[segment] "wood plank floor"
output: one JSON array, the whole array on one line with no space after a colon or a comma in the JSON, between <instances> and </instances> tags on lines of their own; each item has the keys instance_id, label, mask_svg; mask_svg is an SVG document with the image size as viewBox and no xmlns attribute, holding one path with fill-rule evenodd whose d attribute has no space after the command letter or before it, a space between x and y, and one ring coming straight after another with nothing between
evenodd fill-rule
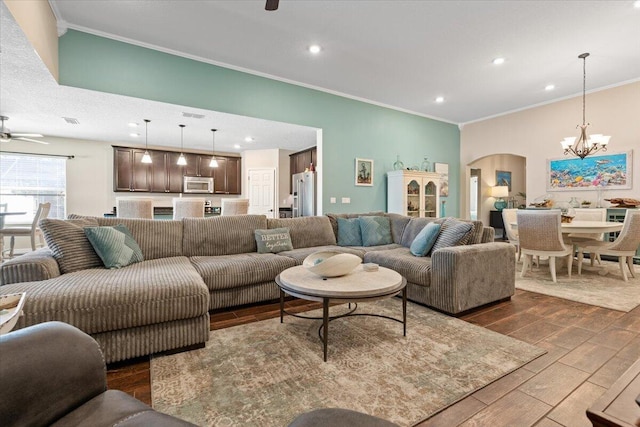
<instances>
[{"instance_id":1,"label":"wood plank floor","mask_svg":"<svg viewBox=\"0 0 640 427\"><path fill-rule=\"evenodd\" d=\"M585 414L586 409L611 386L616 379L640 357L640 306L628 313L605 309L529 292L517 291L512 300L473 311L460 319L533 344L546 349L548 353L417 425L421 427L444 426L526 426L555 427L591 426ZM151 404L149 358L143 358L109 366L107 376L109 388L122 390L149 404ZM278 303L239 308L235 310L216 312L211 315L211 330L218 329L279 316ZM290 311L303 311L320 306L297 300L291 300L286 302Z\"/></svg>"}]
</instances>

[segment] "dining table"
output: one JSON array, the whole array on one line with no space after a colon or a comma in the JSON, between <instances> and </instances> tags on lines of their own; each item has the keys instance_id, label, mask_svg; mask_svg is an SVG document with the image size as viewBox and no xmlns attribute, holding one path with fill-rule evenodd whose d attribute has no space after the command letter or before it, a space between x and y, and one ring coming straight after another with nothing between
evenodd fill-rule
<instances>
[{"instance_id":1,"label":"dining table","mask_svg":"<svg viewBox=\"0 0 640 427\"><path fill-rule=\"evenodd\" d=\"M561 232L564 234L574 233L587 234L593 234L617 232L622 230L623 226L623 222L599 221L575 220L569 223L561 223ZM517 229L517 222L512 222L509 224L513 229Z\"/></svg>"},{"instance_id":2,"label":"dining table","mask_svg":"<svg viewBox=\"0 0 640 427\"><path fill-rule=\"evenodd\" d=\"M6 211L4 212L0 212L0 229L1 231L4 227L5 223L5 217L11 215L23 215L27 213L25 212L13 211ZM0 234L0 260L1 262L4 258L4 236Z\"/></svg>"}]
</instances>

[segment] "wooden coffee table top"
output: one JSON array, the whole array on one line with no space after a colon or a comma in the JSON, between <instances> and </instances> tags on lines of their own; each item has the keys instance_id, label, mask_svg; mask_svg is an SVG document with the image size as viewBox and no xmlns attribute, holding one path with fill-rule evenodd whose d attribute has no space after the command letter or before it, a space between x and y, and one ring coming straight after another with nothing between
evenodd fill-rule
<instances>
[{"instance_id":1,"label":"wooden coffee table top","mask_svg":"<svg viewBox=\"0 0 640 427\"><path fill-rule=\"evenodd\" d=\"M282 272L276 279L279 286L289 294L306 299L316 300L324 298L352 300L391 296L402 290L406 285L406 281L399 273L383 267L379 267L378 271L370 272L364 271L362 264L346 275L332 278L324 278L308 271L305 267L301 266L292 267Z\"/></svg>"}]
</instances>

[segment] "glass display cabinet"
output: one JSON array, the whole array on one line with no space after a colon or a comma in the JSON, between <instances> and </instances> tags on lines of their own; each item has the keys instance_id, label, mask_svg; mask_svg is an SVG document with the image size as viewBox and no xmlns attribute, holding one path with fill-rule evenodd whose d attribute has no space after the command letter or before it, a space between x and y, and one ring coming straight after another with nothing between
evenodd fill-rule
<instances>
[{"instance_id":1,"label":"glass display cabinet","mask_svg":"<svg viewBox=\"0 0 640 427\"><path fill-rule=\"evenodd\" d=\"M387 211L391 213L396 213L413 217L440 217L440 177L438 173L432 172L409 171L405 170L397 170L387 172Z\"/></svg>"}]
</instances>

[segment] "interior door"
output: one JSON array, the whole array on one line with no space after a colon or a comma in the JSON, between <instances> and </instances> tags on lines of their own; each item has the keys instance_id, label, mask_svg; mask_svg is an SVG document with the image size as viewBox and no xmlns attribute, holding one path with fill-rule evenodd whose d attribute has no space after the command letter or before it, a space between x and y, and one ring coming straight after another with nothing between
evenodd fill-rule
<instances>
[{"instance_id":1,"label":"interior door","mask_svg":"<svg viewBox=\"0 0 640 427\"><path fill-rule=\"evenodd\" d=\"M270 168L268 169L251 169L248 171L249 183L249 214L260 214L265 215L269 218L275 218L279 215L276 215L275 180L275 169Z\"/></svg>"}]
</instances>

